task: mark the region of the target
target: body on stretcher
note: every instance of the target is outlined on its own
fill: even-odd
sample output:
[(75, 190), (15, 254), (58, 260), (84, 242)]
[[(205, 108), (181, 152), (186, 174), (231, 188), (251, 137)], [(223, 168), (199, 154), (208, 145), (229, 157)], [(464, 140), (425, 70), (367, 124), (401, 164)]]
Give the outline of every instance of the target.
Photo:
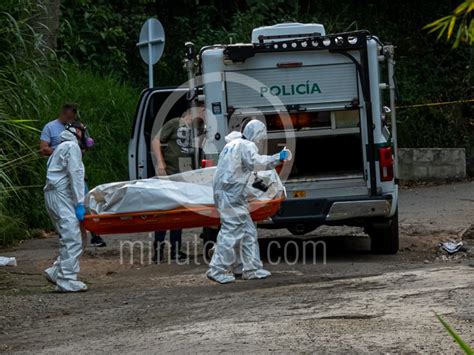
[[(214, 206), (200, 206), (194, 208), (190, 207), (167, 210), (126, 213), (94, 215), (86, 215), (83, 225), (87, 230), (101, 235), (108, 234), (121, 234), (145, 232), (202, 227), (217, 226), (220, 224), (218, 212)], [(276, 198), (276, 199), (264, 201), (253, 201), (249, 205), (251, 211), (251, 216), (254, 221), (262, 221), (274, 215), (278, 210), (284, 198)]]
[[(84, 200), (88, 212), (83, 223), (85, 229), (98, 234), (121, 234), (213, 226), (218, 226), (220, 222), (218, 212), (214, 206), (212, 183), (215, 171), (215, 167), (186, 172), (165, 177), (111, 183), (98, 186), (89, 192)], [(249, 203), (249, 210), (253, 221), (262, 221), (274, 215), (279, 209), (282, 201), (286, 195), (284, 187), (275, 170), (261, 171), (254, 175), (246, 187)], [(265, 188), (260, 187), (262, 183)]]

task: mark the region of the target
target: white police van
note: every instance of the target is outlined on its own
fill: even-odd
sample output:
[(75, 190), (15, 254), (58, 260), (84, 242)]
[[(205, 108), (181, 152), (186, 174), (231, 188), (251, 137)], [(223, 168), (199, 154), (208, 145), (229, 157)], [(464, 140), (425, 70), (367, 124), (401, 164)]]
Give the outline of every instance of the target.
[(166, 120), (182, 114), (191, 102), (201, 101), (206, 107), (207, 139), (203, 147), (204, 157), (195, 157), (195, 167), (217, 161), (219, 153), (225, 145), (224, 136), (233, 130), (240, 130), (245, 121), (251, 118), (262, 119), (268, 127), (267, 154), (274, 154), (286, 146), (293, 152), (293, 161), (284, 165), (280, 173), (285, 182), (288, 197), (271, 221), (266, 221), (263, 226), (275, 228), (287, 228), (295, 235), (304, 234), (322, 225), (339, 225), (362, 226), (371, 237), (371, 250), (376, 253), (392, 254), (398, 252), (398, 186), (397, 182), (395, 98), (393, 46), (384, 44), (376, 37), (366, 31), (326, 34), (323, 25), (316, 24), (285, 23), (273, 26), (261, 27), (253, 30), (251, 44), (212, 45), (201, 48), (196, 56), (191, 42), (186, 45), (186, 60), (190, 82), (182, 87), (149, 89), (142, 92), (136, 116), (129, 148), (130, 179), (146, 178), (154, 174), (153, 162), (150, 152), (150, 142), (154, 133)]

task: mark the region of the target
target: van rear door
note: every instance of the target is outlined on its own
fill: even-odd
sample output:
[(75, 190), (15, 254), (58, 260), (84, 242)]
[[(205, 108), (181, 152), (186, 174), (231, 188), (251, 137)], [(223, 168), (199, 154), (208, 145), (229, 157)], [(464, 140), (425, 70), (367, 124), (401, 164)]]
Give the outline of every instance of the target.
[(151, 153), (151, 143), (153, 136), (157, 134), (159, 130), (165, 122), (174, 117), (180, 116), (187, 108), (187, 102), (186, 95), (189, 89), (183, 88), (169, 87), (171, 88), (160, 88), (143, 90), (137, 108), (130, 141), (129, 146), (129, 174), (130, 180), (142, 179), (151, 177), (155, 175), (153, 155)]
[[(367, 138), (366, 111), (364, 107), (361, 87), (357, 67), (353, 61), (337, 53), (313, 52), (299, 52), (277, 53), (272, 52), (259, 54), (236, 65), (227, 65), (225, 70), (227, 104), (234, 112), (234, 116), (240, 115), (244, 119), (254, 111), (256, 116), (264, 116), (268, 131), (267, 140), (268, 154), (274, 154), (286, 146), (295, 153), (286, 185), (289, 198), (331, 198), (337, 196), (368, 196), (368, 176), (366, 146)], [(282, 113), (286, 113), (288, 122), (284, 122)], [(232, 80), (238, 74), (240, 80)], [(353, 53), (354, 58), (358, 58), (358, 53)]]

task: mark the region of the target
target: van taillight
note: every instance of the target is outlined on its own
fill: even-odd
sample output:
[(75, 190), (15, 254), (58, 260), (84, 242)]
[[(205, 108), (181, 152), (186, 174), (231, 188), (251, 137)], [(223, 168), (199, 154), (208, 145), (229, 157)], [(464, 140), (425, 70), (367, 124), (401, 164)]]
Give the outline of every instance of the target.
[(202, 159), (201, 164), (201, 168), (211, 167), (214, 166), (214, 160), (210, 160)]
[(382, 147), (384, 148), (379, 148), (379, 157), (380, 173), (381, 181), (389, 181), (393, 180), (394, 176), (393, 161), (392, 148), (390, 147)]

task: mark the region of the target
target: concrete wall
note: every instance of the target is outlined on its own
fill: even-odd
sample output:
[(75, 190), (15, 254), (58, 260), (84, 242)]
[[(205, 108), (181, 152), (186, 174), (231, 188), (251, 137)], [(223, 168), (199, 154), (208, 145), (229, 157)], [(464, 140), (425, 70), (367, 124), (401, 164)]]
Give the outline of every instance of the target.
[(399, 148), (399, 178), (402, 180), (429, 180), (452, 179), (466, 178), (466, 158), (465, 149), (461, 148)]

